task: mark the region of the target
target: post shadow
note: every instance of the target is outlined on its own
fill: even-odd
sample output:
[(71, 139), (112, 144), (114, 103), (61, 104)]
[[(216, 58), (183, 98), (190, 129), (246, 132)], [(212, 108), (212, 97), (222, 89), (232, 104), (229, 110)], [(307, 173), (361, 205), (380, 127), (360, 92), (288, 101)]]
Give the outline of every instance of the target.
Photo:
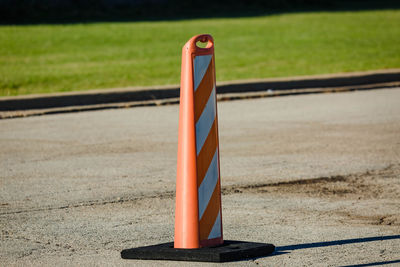
[(344, 267), (359, 267), (376, 266), (385, 265), (389, 264), (400, 263), (400, 258), (399, 260), (385, 261), (376, 262), (363, 264), (351, 265), (341, 266)]
[[(275, 251), (271, 254), (267, 256), (256, 257), (252, 258), (254, 260), (267, 257), (271, 257), (290, 253), (290, 251), (302, 249), (334, 246), (350, 244), (378, 241), (383, 241), (387, 240), (400, 239), (400, 235), (391, 235), (389, 236), (381, 236), (373, 237), (359, 238), (339, 240), (330, 241), (299, 244), (293, 245), (283, 246), (279, 246), (275, 247)], [(364, 264), (355, 265), (341, 266), (344, 267), (356, 267), (373, 266), (390, 264), (395, 263), (399, 263), (400, 260), (394, 260), (392, 261), (386, 261), (376, 262)]]
[(292, 245), (284, 246), (277, 246), (275, 249), (276, 252), (290, 251), (295, 250), (311, 248), (325, 247), (330, 246), (344, 245), (347, 244), (362, 243), (376, 241), (383, 241), (387, 240), (400, 239), (400, 235), (391, 235), (389, 236), (382, 236), (372, 237), (360, 238), (350, 239), (338, 240), (322, 242), (307, 243), (301, 244)]
[[(400, 235), (390, 235), (388, 236), (381, 236), (373, 237), (359, 238), (339, 240), (330, 241), (299, 244), (294, 245), (282, 246), (278, 246), (275, 248), (275, 252), (270, 255), (270, 257), (285, 254), (290, 253), (290, 251), (302, 249), (323, 247), (343, 245), (350, 244), (370, 242), (377, 241), (383, 241), (387, 240), (400, 239)], [(400, 263), (400, 259), (396, 260), (384, 261), (368, 263), (342, 266), (343, 267), (361, 267), (374, 266), (385, 265), (389, 264)]]

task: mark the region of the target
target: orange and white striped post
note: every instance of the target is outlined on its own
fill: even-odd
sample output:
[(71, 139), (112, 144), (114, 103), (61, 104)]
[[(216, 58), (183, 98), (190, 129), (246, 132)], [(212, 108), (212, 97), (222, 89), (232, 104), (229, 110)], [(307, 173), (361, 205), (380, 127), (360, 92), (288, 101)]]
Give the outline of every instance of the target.
[[(188, 249), (219, 245), (223, 243), (221, 205), (220, 172), (217, 108), (216, 101), (216, 82), (215, 73), (214, 42), (212, 36), (204, 34), (195, 36), (184, 45), (182, 53), (181, 87), (180, 98), (178, 156), (176, 193), (175, 230), (174, 247)], [(198, 47), (197, 42), (207, 43), (205, 48)]]
[[(204, 34), (195, 36), (188, 41), (183, 48), (182, 55), (181, 89), (180, 96), (179, 131), (176, 194), (175, 221), (175, 236), (173, 242), (121, 250), (121, 257), (125, 259), (194, 261), (209, 262), (222, 262), (247, 259), (265, 256), (273, 252), (275, 247), (271, 244), (241, 241), (223, 240), (221, 202), (220, 170), (216, 94), (215, 63), (214, 56), (214, 42), (212, 36)], [(197, 42), (207, 43), (205, 48), (198, 47)]]

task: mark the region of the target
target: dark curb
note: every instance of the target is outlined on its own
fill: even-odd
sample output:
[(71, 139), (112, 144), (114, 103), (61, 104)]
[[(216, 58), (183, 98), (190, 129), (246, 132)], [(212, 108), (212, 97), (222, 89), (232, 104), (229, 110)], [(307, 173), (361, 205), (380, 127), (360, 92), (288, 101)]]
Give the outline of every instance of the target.
[[(156, 87), (131, 88), (77, 92), (11, 97), (6, 97), (0, 98), (0, 113), (31, 111), (47, 110), (51, 109), (76, 111), (83, 110), (90, 110), (106, 108), (113, 108), (137, 106), (142, 106), (147, 104), (139, 104), (150, 102), (159, 105), (156, 103), (171, 102), (176, 103), (176, 99), (179, 98), (179, 86), (164, 86)], [(254, 94), (263, 96), (277, 91), (309, 90), (319, 92), (325, 88), (332, 93), (332, 88), (358, 87), (362, 87), (373, 84), (380, 84), (384, 87), (390, 87), (397, 86), (400, 81), (400, 69), (390, 69), (384, 70), (350, 73), (284, 78), (225, 82), (217, 84), (217, 91), (220, 96), (232, 94), (237, 96), (234, 99), (249, 97), (237, 97), (238, 94), (254, 95)], [(53, 112), (37, 112), (43, 114), (55, 113)], [(392, 86), (384, 86), (389, 83)], [(3, 118), (11, 116), (0, 116)]]

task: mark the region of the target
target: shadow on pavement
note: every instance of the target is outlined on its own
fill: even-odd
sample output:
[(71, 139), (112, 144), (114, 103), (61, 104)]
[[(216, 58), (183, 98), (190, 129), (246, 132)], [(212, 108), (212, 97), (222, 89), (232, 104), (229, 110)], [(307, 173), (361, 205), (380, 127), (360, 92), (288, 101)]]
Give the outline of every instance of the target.
[[(258, 257), (252, 259), (254, 260), (266, 257), (271, 257), (290, 253), (290, 251), (302, 249), (313, 248), (341, 245), (359, 243), (369, 242), (376, 241), (383, 241), (387, 240), (400, 239), (400, 235), (391, 235), (389, 236), (382, 236), (362, 238), (339, 240), (322, 242), (308, 243), (294, 245), (284, 246), (279, 246), (275, 247), (275, 251), (268, 256)], [(355, 265), (341, 266), (344, 267), (353, 267), (372, 266), (388, 264), (396, 263), (400, 262), (400, 260), (395, 260), (393, 261), (386, 261), (370, 263), (365, 264)]]
[(290, 250), (294, 250), (312, 248), (323, 247), (341, 245), (359, 243), (369, 242), (376, 241), (382, 241), (387, 240), (400, 239), (400, 235), (392, 235), (388, 236), (382, 236), (372, 237), (362, 238), (350, 239), (340, 240), (321, 242), (309, 243), (293, 245), (276, 247), (275, 251), (278, 252)]
[(351, 265), (341, 266), (344, 267), (357, 267), (374, 266), (385, 265), (389, 264), (400, 263), (400, 260), (394, 260), (392, 261), (386, 261), (376, 262), (364, 264)]

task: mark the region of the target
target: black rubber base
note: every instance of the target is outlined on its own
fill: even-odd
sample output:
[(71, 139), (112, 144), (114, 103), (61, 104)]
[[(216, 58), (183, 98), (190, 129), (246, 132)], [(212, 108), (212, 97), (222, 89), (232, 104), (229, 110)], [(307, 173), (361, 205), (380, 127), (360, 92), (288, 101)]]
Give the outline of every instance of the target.
[(208, 247), (196, 249), (175, 249), (173, 246), (173, 242), (160, 244), (151, 246), (141, 247), (123, 250), (120, 256), (124, 259), (157, 260), (193, 261), (204, 262), (223, 262), (234, 261), (266, 256), (274, 252), (275, 246), (271, 244), (237, 241), (233, 241), (225, 240), (222, 245), (214, 247)]

